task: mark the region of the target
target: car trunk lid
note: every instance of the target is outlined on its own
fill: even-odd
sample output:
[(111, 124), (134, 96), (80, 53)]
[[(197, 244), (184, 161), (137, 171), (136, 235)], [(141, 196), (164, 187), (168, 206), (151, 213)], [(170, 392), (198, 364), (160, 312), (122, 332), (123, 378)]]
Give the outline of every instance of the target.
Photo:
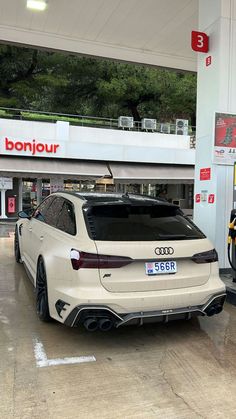
[[(207, 239), (191, 241), (191, 247), (187, 241), (176, 242), (138, 242), (140, 243), (128, 242), (110, 243), (106, 242), (96, 241), (97, 253), (116, 256), (127, 258), (131, 258), (131, 262), (127, 259), (127, 264), (118, 268), (103, 267), (101, 266), (99, 270), (101, 282), (104, 288), (111, 292), (119, 292), (150, 291), (174, 289), (198, 286), (202, 285), (208, 281), (210, 274), (210, 263), (204, 263), (198, 264), (191, 259), (193, 255), (203, 250), (210, 250), (212, 247)], [(176, 273), (171, 273), (167, 272), (163, 273), (157, 273), (152, 271), (153, 263), (160, 262), (168, 262), (176, 262)], [(171, 249), (175, 250), (172, 255), (167, 254), (159, 255), (155, 253), (156, 248), (158, 253), (167, 251)]]
[[(118, 202), (97, 203), (85, 206), (84, 212), (88, 233), (95, 243), (100, 260), (99, 267), (100, 279), (104, 288), (111, 292), (150, 291), (199, 286), (207, 282), (210, 275), (210, 263), (197, 263), (192, 259), (193, 255), (205, 251), (211, 250), (212, 246), (201, 231), (190, 220), (185, 217), (179, 208), (171, 204), (144, 197), (134, 199), (125, 196)], [(124, 263), (118, 267), (112, 266), (110, 262), (118, 258), (124, 258)], [(164, 265), (166, 271), (161, 271)]]

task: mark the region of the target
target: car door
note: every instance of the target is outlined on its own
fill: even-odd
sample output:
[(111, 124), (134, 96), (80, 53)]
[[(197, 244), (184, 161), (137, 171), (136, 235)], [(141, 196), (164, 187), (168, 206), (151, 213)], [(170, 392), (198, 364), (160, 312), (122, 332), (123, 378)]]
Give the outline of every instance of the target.
[[(73, 273), (76, 278), (77, 287), (79, 282), (72, 268), (70, 256), (72, 248), (77, 248), (77, 233), (75, 209), (73, 203), (69, 200), (63, 197), (58, 196), (52, 204), (48, 211), (54, 214), (50, 224), (45, 224), (45, 228), (47, 229), (41, 250), (41, 254), (43, 258), (46, 272), (48, 297), (50, 312), (53, 315), (58, 316), (56, 311), (55, 304), (61, 294), (62, 289), (71, 285), (72, 283)], [(47, 217), (46, 221), (49, 221)]]
[(27, 259), (27, 266), (33, 278), (35, 279), (36, 275), (37, 261), (45, 238), (47, 234), (47, 224), (54, 221), (53, 220), (55, 217), (52, 206), (56, 196), (50, 196), (44, 200), (35, 211), (28, 224), (26, 229), (27, 243), (27, 251), (25, 252), (25, 256)]

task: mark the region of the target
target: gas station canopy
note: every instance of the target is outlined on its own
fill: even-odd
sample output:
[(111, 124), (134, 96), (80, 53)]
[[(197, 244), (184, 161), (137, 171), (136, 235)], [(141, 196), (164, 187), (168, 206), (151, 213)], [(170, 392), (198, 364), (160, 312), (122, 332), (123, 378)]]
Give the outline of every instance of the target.
[(198, 29), (198, 0), (192, 0), (92, 0), (48, 0), (46, 11), (33, 11), (26, 8), (26, 0), (0, 0), (0, 42), (4, 42), (46, 48), (53, 50), (58, 50), (133, 62), (191, 71), (196, 71), (197, 59), (196, 54), (191, 49), (190, 41), (191, 31)]

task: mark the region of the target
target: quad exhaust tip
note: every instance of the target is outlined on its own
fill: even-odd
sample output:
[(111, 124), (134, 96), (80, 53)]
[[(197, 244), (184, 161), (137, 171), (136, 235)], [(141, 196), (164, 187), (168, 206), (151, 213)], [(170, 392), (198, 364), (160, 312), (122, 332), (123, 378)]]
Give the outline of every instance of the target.
[(98, 322), (96, 318), (89, 318), (84, 321), (84, 327), (85, 327), (87, 331), (93, 332), (97, 330), (98, 328)]
[(102, 318), (98, 320), (99, 319), (93, 318), (87, 318), (84, 322), (83, 324), (87, 331), (93, 332), (99, 329), (104, 332), (111, 330), (112, 326), (113, 328), (113, 323), (111, 319), (107, 318)]
[(112, 323), (111, 319), (107, 318), (104, 318), (99, 320), (99, 329), (104, 332), (111, 330), (111, 329), (113, 326), (113, 321)]

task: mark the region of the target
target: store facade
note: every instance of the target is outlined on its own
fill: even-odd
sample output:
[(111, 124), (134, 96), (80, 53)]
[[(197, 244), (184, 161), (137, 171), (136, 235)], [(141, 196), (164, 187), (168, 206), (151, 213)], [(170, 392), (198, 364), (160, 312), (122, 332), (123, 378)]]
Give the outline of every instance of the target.
[(0, 119), (0, 203), (1, 213), (0, 218), (16, 218), (19, 210), (38, 205), (44, 197), (55, 190), (70, 190), (81, 191), (86, 190), (130, 192), (144, 193), (155, 196), (162, 196), (171, 201), (178, 200), (180, 205), (184, 208), (191, 209), (192, 205), (195, 155), (195, 150), (190, 148), (190, 137), (155, 133), (121, 131), (117, 130), (74, 126), (66, 122), (59, 121), (55, 123)]

